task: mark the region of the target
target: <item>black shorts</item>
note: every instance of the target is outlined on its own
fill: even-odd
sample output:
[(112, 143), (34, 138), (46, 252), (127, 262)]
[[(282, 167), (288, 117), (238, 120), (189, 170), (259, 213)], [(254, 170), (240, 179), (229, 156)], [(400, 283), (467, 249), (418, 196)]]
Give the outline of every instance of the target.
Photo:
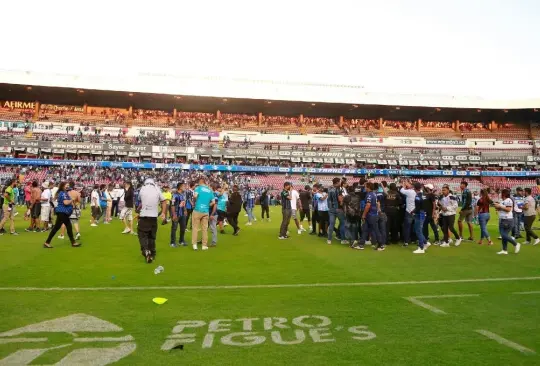
[(329, 215), (328, 211), (318, 211), (318, 217), (320, 222), (329, 222)]
[(33, 205), (31, 209), (31, 217), (32, 219), (36, 219), (40, 218), (41, 212), (41, 203), (38, 202)]
[(91, 208), (91, 212), (92, 216), (94, 219), (98, 219), (101, 215), (101, 207), (97, 206), (92, 206)]
[(218, 210), (217, 212), (218, 216), (217, 221), (219, 222), (223, 222), (224, 220), (227, 216), (226, 212), (221, 210)]

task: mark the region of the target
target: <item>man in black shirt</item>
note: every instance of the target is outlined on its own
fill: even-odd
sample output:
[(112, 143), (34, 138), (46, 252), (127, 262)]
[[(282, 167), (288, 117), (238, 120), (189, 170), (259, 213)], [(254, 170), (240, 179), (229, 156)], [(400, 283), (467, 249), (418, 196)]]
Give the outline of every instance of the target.
[(301, 205), (300, 218), (300, 222), (302, 222), (306, 217), (309, 223), (311, 220), (311, 202), (312, 198), (311, 189), (309, 185), (306, 185), (303, 190), (299, 193)]
[(427, 242), (429, 243), (429, 225), (434, 233), (435, 245), (439, 245), (439, 236), (437, 224), (438, 219), (435, 215), (437, 214), (435, 209), (437, 201), (437, 197), (433, 192), (434, 186), (431, 184), (425, 184), (424, 187), (424, 193), (423, 206), (426, 213), (425, 219), (423, 227), (423, 234)]
[(387, 243), (397, 243), (399, 240), (399, 235), (401, 231), (402, 224), (400, 212), (402, 205), (402, 195), (398, 191), (397, 187), (395, 183), (391, 183), (387, 192), (385, 195), (385, 200), (384, 211), (387, 217), (387, 229), (389, 234), (387, 238)]
[(291, 199), (292, 199), (291, 194), (291, 182), (284, 182), (284, 188), (280, 195), (282, 208), (282, 221), (280, 229), (279, 239), (283, 240), (289, 238), (287, 234), (288, 228), (292, 214)]
[(133, 221), (134, 199), (134, 190), (130, 182), (126, 182), (124, 185), (125, 192), (124, 197), (125, 204), (120, 213), (120, 219), (124, 221), (125, 227), (124, 231), (121, 233), (126, 234), (133, 233)]

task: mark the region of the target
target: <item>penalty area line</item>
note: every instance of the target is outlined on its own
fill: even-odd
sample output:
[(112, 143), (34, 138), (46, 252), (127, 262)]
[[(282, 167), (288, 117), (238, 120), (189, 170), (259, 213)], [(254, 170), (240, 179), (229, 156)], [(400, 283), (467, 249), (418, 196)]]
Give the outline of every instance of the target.
[(415, 285), (446, 284), (473, 283), (501, 282), (514, 281), (533, 281), (540, 280), (540, 276), (534, 277), (516, 277), (494, 278), (461, 279), (449, 280), (435, 280), (413, 281), (379, 282), (363, 282), (341, 283), (321, 283), (289, 284), (229, 285), (211, 285), (201, 286), (197, 285), (187, 286), (136, 286), (130, 287), (120, 286), (116, 287), (112, 286), (98, 287), (0, 287), (0, 291), (28, 291), (26, 292), (39, 291), (135, 291), (158, 290), (232, 290), (255, 289), (308, 288), (350, 287), (396, 286)]
[(511, 348), (525, 354), (536, 354), (536, 352), (535, 351), (525, 347), (521, 345), (504, 338), (499, 335), (486, 330), (478, 330), (474, 331), (484, 336), (501, 344)]

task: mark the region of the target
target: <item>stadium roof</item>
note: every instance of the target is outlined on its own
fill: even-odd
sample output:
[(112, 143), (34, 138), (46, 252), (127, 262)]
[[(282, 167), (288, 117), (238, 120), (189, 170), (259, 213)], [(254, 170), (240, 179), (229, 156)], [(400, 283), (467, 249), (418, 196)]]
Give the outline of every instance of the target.
[(518, 100), (497, 100), (474, 97), (462, 97), (458, 96), (389, 94), (369, 92), (360, 86), (337, 85), (327, 85), (308, 83), (292, 83), (276, 81), (233, 79), (210, 77), (206, 78), (159, 74), (129, 74), (118, 76), (99, 76), (55, 74), (12, 70), (0, 70), (0, 83), (25, 85), (126, 92), (208, 97), (290, 101), (300, 102), (353, 104), (388, 106), (485, 109), (531, 109), (540, 108), (540, 99)]

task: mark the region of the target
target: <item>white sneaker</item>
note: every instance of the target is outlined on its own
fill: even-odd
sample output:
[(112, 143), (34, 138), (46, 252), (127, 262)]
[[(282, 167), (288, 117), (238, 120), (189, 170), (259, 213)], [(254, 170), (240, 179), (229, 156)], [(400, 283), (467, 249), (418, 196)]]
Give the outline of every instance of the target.
[(197, 245), (196, 244), (192, 245), (193, 249), (193, 250), (197, 251), (198, 249)]
[(202, 246), (202, 250), (204, 251), (209, 249), (208, 246)]
[(520, 242), (519, 244), (518, 242), (515, 247), (515, 254), (518, 254), (520, 250), (521, 246)]
[(244, 214), (245, 217), (249, 216), (247, 215), (249, 214)]
[(540, 238), (539, 238), (535, 240), (533, 244), (533, 246), (535, 246), (539, 244), (540, 244)]
[(439, 247), (447, 248), (450, 247), (450, 244), (445, 242), (443, 242)]
[(300, 235), (302, 232), (302, 230), (298, 230), (297, 233)]
[(341, 244), (345, 245), (350, 243), (349, 242), (345, 240), (343, 240), (342, 239)]
[(59, 235), (58, 238), (59, 239), (63, 240), (65, 237), (64, 235)]
[(122, 233), (123, 234), (128, 234), (132, 231), (131, 230), (126, 228)]
[(429, 243), (428, 241), (424, 246), (424, 250), (427, 250), (431, 245), (430, 241)]
[(418, 250), (417, 248), (414, 252), (413, 250), (413, 254), (424, 254), (425, 252), (425, 250), (423, 249), (418, 248)]
[(76, 240), (80, 239), (81, 236), (80, 233), (77, 233), (75, 237)]
[(458, 245), (459, 247), (463, 239), (459, 238), (461, 239), (457, 239), (455, 243), (456, 248)]
[(253, 223), (249, 222), (244, 225), (246, 226), (251, 226), (252, 224)]
[(370, 242), (369, 240), (365, 242), (365, 245), (372, 245), (371, 240)]
[(528, 241), (526, 241), (522, 244), (527, 245), (532, 244)]
[(94, 223), (93, 223), (89, 226), (93, 227), (97, 227), (98, 225)]
[(449, 239), (448, 244), (452, 244), (453, 243), (453, 239)]
[(280, 240), (284, 240), (288, 238), (281, 236), (280, 236), (277, 238)]
[(357, 246), (358, 245), (358, 241), (356, 240), (353, 241), (353, 246)]
[(327, 244), (330, 245), (333, 243), (329, 240), (327, 240)]
[(306, 229), (305, 228), (301, 226), (300, 229), (300, 231), (306, 231)]
[(502, 251), (496, 253), (499, 255), (507, 255), (508, 253), (508, 252), (504, 250), (500, 250)]

